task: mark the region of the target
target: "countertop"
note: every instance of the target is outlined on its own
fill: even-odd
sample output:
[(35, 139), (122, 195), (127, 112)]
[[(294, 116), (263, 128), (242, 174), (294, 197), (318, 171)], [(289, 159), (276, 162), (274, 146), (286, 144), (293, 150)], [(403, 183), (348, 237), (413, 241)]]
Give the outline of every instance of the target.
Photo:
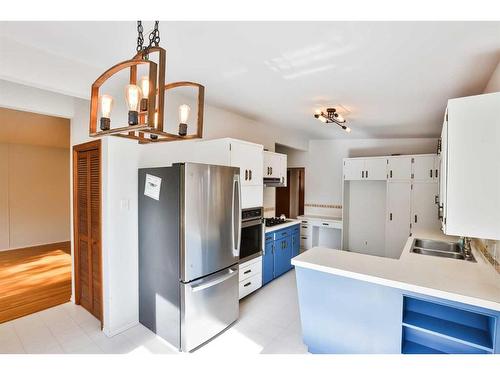
[(271, 232), (285, 228), (291, 226), (295, 225), (300, 224), (300, 220), (294, 219), (286, 219), (291, 221), (285, 223), (269, 227), (265, 227), (265, 231), (266, 233)]
[(484, 258), (482, 254), (473, 247), (472, 251), (477, 263), (467, 261), (410, 253), (414, 238), (421, 238), (437, 240), (455, 241), (456, 237), (447, 236), (443, 234), (420, 232), (409, 238), (399, 259), (395, 259), (373, 256), (364, 254), (321, 247), (316, 247), (306, 251), (292, 259), (292, 264), (297, 266), (396, 288), (491, 309), (500, 312), (500, 276)]
[(302, 220), (306, 220), (310, 219), (315, 220), (319, 220), (338, 221), (342, 222), (342, 217), (327, 216), (321, 215), (300, 215), (296, 217), (298, 218), (296, 219)]

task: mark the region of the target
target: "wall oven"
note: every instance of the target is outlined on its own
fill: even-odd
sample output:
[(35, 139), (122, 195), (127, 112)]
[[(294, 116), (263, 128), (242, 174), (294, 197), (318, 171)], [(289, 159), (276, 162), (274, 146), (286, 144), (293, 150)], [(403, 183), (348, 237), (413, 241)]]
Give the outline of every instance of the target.
[(241, 237), (240, 250), (240, 263), (243, 263), (251, 259), (262, 255), (264, 230), (263, 217), (263, 207), (258, 207), (256, 208), (242, 209)]

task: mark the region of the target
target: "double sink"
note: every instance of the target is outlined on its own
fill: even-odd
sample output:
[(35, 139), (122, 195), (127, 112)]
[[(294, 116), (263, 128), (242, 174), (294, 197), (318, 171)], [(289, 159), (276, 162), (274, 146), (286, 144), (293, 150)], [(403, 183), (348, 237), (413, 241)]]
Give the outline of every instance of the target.
[(441, 257), (470, 261), (475, 262), (475, 260), (472, 254), (466, 254), (462, 246), (457, 242), (452, 242), (438, 241), (423, 239), (415, 239), (412, 247), (411, 252), (419, 254)]

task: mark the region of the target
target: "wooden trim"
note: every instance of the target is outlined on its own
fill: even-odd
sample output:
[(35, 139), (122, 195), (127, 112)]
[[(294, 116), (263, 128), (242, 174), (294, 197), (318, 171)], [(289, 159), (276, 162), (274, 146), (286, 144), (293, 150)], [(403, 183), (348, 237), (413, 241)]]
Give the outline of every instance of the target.
[(72, 158), (73, 174), (73, 258), (73, 264), (75, 279), (75, 304), (80, 305), (80, 300), (79, 289), (80, 285), (79, 264), (79, 245), (78, 230), (79, 226), (77, 196), (78, 192), (77, 177), (77, 173), (78, 153), (93, 150), (98, 150), (100, 156), (99, 163), (99, 199), (101, 206), (99, 210), (99, 221), (100, 225), (98, 246), (99, 250), (99, 259), (101, 290), (101, 302), (100, 300), (101, 307), (100, 312), (101, 330), (103, 329), (104, 319), (103, 309), (104, 305), (104, 292), (103, 279), (102, 256), (102, 143), (100, 139), (76, 145), (73, 146)]

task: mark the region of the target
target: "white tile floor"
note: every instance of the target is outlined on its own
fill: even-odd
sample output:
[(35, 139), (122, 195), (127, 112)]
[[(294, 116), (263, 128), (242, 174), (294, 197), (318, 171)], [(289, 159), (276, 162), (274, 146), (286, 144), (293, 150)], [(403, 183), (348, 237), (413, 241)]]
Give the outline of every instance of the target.
[[(0, 324), (0, 353), (80, 353), (85, 354), (110, 353), (127, 353), (136, 352), (166, 354), (178, 352), (167, 343), (140, 324), (110, 339), (100, 331), (100, 323), (84, 309), (71, 303), (62, 305), (5, 323)], [(290, 271), (240, 302), (240, 320), (226, 331), (199, 349), (196, 353), (225, 353), (232, 352), (240, 354), (273, 353), (292, 354), (307, 353), (307, 349), (302, 342), (295, 278), (295, 271)]]

